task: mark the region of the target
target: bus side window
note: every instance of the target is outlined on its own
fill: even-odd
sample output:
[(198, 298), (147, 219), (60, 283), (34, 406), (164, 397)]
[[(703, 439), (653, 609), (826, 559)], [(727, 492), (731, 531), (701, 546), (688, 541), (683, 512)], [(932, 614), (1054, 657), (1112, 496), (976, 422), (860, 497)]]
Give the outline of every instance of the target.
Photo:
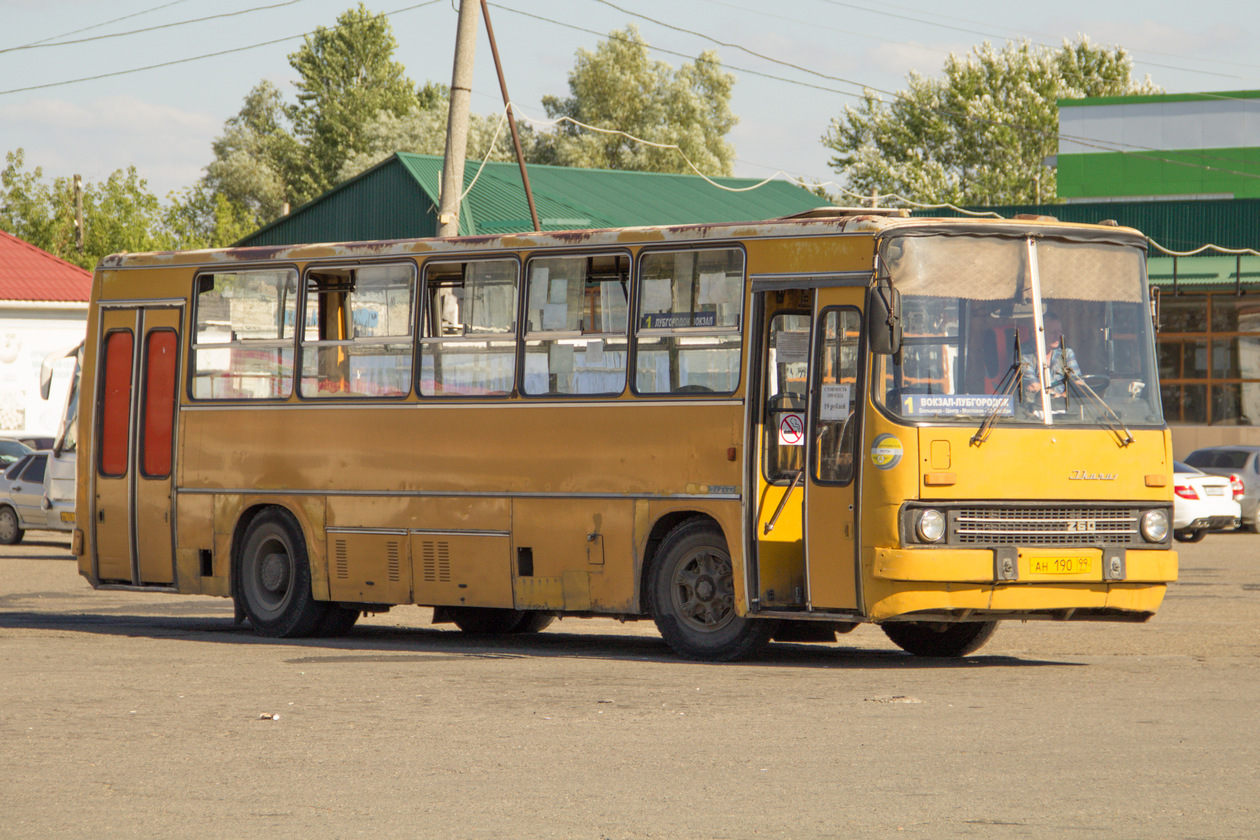
[(531, 395), (614, 395), (623, 392), (626, 380), (628, 304), (630, 257), (624, 254), (533, 259), (528, 263), (525, 324), (524, 393)]
[(292, 392), (294, 341), (297, 307), (297, 271), (282, 269), (230, 272), (198, 276), (191, 366), (192, 372), (192, 394), (195, 399), (283, 399)]
[(736, 249), (710, 249), (672, 252), (651, 252), (643, 256), (640, 267), (638, 311), (636, 326), (636, 366), (635, 389), (639, 394), (686, 393), (732, 393), (738, 387), (741, 344), (741, 320), (745, 285), (743, 251)]
[(321, 268), (308, 272), (305, 291), (300, 390), (302, 397), (376, 396), (381, 397), (404, 397), (411, 389), (413, 298), (415, 270), (411, 263), (338, 268)]
[(476, 396), (505, 395), (512, 391), (515, 376), (517, 283), (518, 263), (511, 258), (462, 262), (426, 264), (420, 352), (419, 392), (425, 396)]

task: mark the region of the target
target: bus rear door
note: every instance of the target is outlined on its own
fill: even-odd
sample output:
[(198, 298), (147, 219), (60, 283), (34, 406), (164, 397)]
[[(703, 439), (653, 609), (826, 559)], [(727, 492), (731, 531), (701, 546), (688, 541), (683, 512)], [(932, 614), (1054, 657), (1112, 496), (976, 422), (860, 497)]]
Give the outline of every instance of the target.
[(155, 304), (143, 306), (102, 307), (95, 426), (99, 443), (93, 468), (94, 490), (89, 522), (94, 534), (96, 577), (105, 584), (174, 585), (173, 516), (173, 464), (182, 305)]

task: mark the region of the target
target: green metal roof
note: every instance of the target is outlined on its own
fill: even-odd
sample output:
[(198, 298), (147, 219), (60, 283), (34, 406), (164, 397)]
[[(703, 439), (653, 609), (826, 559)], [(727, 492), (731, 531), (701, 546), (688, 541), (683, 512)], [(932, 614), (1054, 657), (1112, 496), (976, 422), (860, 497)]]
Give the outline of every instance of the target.
[[(531, 165), (527, 167), (541, 227), (546, 231), (765, 220), (806, 211), (826, 202), (807, 190), (784, 181), (771, 181), (752, 190), (756, 179), (714, 178), (719, 187), (698, 176)], [(443, 161), (440, 156), (399, 153), (243, 239), (239, 245), (287, 245), (304, 243), (434, 237)], [(518, 166), (514, 163), (467, 161), (464, 173), (464, 189), (469, 192), (461, 204), (460, 235), (491, 235), (533, 230)]]

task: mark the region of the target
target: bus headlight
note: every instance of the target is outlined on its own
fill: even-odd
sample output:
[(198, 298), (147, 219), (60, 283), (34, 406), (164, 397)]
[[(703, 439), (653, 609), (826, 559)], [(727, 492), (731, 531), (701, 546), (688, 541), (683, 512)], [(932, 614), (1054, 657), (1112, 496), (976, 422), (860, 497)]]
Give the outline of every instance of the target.
[(1163, 542), (1167, 539), (1169, 532), (1169, 520), (1167, 512), (1161, 509), (1144, 511), (1140, 521), (1140, 527), (1143, 537), (1150, 542)]
[(945, 534), (946, 524), (945, 516), (939, 511), (934, 509), (925, 509), (919, 513), (916, 525), (916, 534), (922, 542), (931, 543), (939, 542)]

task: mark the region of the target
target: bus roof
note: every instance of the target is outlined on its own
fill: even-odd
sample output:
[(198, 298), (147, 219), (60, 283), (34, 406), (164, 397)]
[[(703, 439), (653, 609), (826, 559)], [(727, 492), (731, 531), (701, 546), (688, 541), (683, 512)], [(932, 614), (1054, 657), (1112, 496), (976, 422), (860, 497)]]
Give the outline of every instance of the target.
[(522, 249), (604, 247), (677, 242), (849, 234), (882, 237), (890, 235), (990, 235), (1052, 237), (1073, 240), (1106, 241), (1145, 248), (1146, 238), (1136, 230), (1111, 224), (1064, 223), (1047, 216), (1018, 216), (1013, 219), (938, 217), (910, 217), (904, 209), (823, 207), (789, 217), (758, 221), (526, 233), (444, 238), (390, 240), (115, 254), (103, 258), (97, 270), (217, 263), (255, 263), (275, 260), (362, 259), (371, 257), (433, 255)]

